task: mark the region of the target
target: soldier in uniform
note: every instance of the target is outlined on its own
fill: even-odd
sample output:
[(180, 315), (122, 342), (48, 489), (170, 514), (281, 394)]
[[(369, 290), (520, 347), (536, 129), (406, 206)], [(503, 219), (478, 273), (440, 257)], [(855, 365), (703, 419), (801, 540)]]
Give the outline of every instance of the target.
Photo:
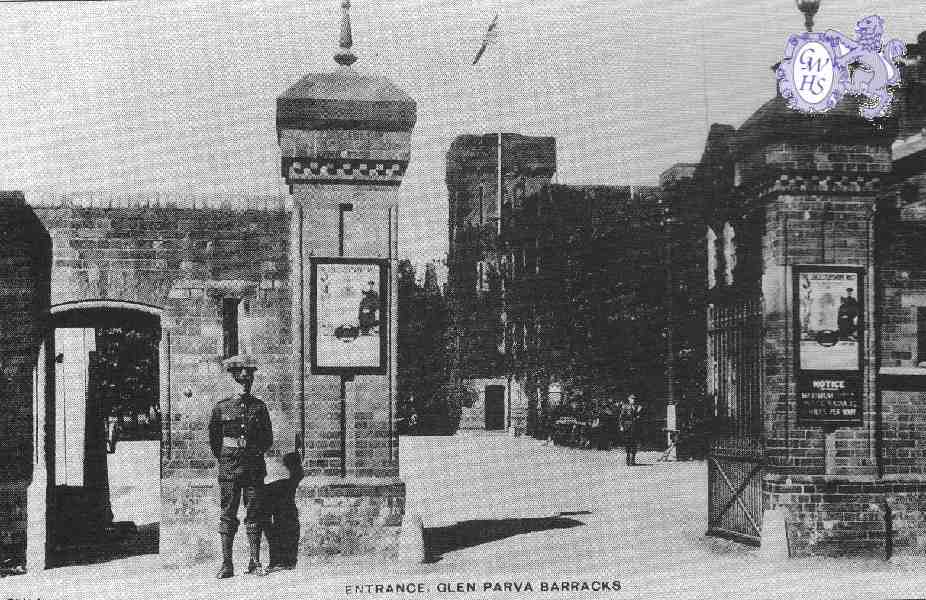
[(379, 295), (375, 288), (375, 281), (368, 281), (369, 289), (363, 291), (363, 297), (360, 301), (358, 319), (359, 323), (360, 335), (375, 335), (378, 331), (378, 327), (380, 324), (380, 306)]
[(632, 392), (622, 404), (618, 407), (618, 423), (623, 436), (625, 450), (626, 464), (629, 466), (634, 466), (638, 463), (635, 462), (640, 432), (640, 419), (643, 412), (643, 407), (637, 400), (637, 395)]
[(250, 558), (247, 573), (265, 575), (260, 559), (262, 500), (266, 470), (264, 454), (272, 444), (273, 434), (268, 411), (263, 401), (250, 394), (256, 365), (251, 356), (239, 355), (228, 359), (223, 364), (243, 389), (242, 393), (219, 401), (213, 409), (209, 427), (211, 449), (218, 461), (218, 475), (221, 511), (219, 529), (222, 545), (223, 560), (217, 578), (233, 577), (232, 549), (234, 537), (239, 524), (237, 515), (240, 502), (243, 497), (246, 512), (244, 521), (250, 549)]

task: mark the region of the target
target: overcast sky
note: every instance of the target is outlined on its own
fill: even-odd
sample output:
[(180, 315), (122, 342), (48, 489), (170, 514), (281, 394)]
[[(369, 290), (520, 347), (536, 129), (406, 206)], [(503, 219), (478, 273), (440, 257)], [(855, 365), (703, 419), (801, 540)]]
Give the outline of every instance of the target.
[[(446, 191), (444, 185), (444, 153), (455, 135), (502, 130), (557, 137), (559, 179), (568, 183), (651, 184), (674, 162), (698, 160), (710, 121), (738, 125), (774, 93), (775, 80), (769, 66), (780, 59), (788, 33), (802, 31), (803, 19), (792, 0), (484, 0), (354, 0), (352, 11), (357, 71), (387, 76), (418, 101), (418, 120), (412, 143), (412, 161), (402, 187), (401, 253), (419, 260), (442, 257), (446, 249)], [(332, 70), (341, 0), (262, 0), (250, 1), (3, 3), (0, 15), (0, 189), (80, 191), (213, 192), (273, 193), (283, 190), (274, 125), (275, 97), (305, 73)], [(855, 20), (873, 12), (886, 18), (887, 36), (912, 41), (926, 26), (922, 0), (824, 0), (816, 19), (817, 29), (835, 28), (851, 34)], [(488, 23), (498, 11), (500, 37), (477, 68), (470, 65)]]

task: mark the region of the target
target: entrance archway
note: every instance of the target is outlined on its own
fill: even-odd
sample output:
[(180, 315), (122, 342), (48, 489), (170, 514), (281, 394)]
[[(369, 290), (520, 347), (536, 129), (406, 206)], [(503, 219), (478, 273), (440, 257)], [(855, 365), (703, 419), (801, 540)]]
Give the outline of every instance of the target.
[(162, 421), (162, 398), (168, 387), (169, 362), (167, 336), (161, 333), (161, 308), (144, 304), (106, 300), (93, 300), (52, 305), (51, 319), (43, 353), (46, 389), (35, 396), (50, 405), (38, 414), (45, 414), (47, 485), (44, 541), (46, 567), (101, 561), (138, 554), (157, 553), (159, 537)]

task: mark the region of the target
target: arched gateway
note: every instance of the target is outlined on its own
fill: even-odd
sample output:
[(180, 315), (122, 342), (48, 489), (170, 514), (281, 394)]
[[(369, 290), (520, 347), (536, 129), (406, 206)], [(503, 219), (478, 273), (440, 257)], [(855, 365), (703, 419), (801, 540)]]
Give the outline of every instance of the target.
[[(80, 342), (70, 340), (73, 355), (89, 354), (101, 331), (148, 331), (134, 336), (158, 350), (143, 360), (156, 363), (157, 402), (142, 421), (149, 427), (155, 416), (160, 430), (160, 553), (166, 565), (216, 560), (218, 511), (215, 461), (209, 448), (206, 424), (215, 401), (234, 390), (221, 365), (224, 358), (244, 351), (258, 358), (260, 366), (253, 389), (268, 405), (275, 441), (267, 456), (271, 475), (282, 455), (297, 449), (304, 453), (305, 479), (296, 496), (302, 518), (302, 554), (393, 552), (404, 512), (405, 489), (398, 472), (398, 440), (394, 427), (397, 218), (397, 190), (409, 161), (410, 135), (416, 119), (416, 103), (386, 79), (364, 76), (351, 69), (349, 3), (345, 2), (337, 71), (306, 76), (277, 99), (277, 127), (284, 175), (292, 195), (270, 201), (99, 196), (36, 200), (15, 193), (0, 197), (0, 273), (7, 309), (0, 314), (0, 335), (6, 423), (0, 446), (0, 512), (0, 541), (5, 555), (40, 569), (52, 555), (59, 498), (58, 463), (60, 397), (55, 390), (63, 360), (80, 372), (93, 373), (89, 358), (60, 357), (55, 338), (64, 330), (80, 330)], [(363, 327), (351, 325), (359, 316), (329, 291), (334, 281), (359, 289), (366, 300)], [(82, 473), (104, 479), (86, 464), (102, 465), (95, 443), (83, 446)], [(108, 496), (100, 492), (88, 508), (106, 523)]]

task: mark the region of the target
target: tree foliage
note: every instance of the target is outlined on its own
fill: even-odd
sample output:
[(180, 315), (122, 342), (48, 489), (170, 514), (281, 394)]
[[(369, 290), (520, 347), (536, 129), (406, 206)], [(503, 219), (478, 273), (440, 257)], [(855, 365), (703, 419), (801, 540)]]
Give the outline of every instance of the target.
[[(535, 275), (513, 277), (508, 288), (509, 317), (513, 323), (528, 325), (528, 333), (515, 331), (509, 366), (519, 377), (561, 382), (575, 402), (577, 417), (589, 417), (598, 411), (602, 402), (613, 402), (631, 392), (651, 402), (661, 395), (665, 377), (666, 336), (666, 276), (661, 209), (653, 202), (629, 202), (592, 220), (577, 212), (548, 218), (549, 226), (540, 232), (540, 266)], [(546, 212), (566, 203), (562, 198)]]
[(96, 358), (91, 370), (95, 393), (100, 394), (102, 404), (106, 409), (106, 416), (113, 416), (120, 420), (122, 440), (150, 439), (159, 440), (161, 432), (159, 400), (159, 369), (158, 362), (160, 331), (155, 328), (97, 328), (96, 333)]
[(422, 283), (417, 282), (414, 266), (407, 259), (399, 262), (398, 285), (398, 381), (397, 414), (403, 425), (399, 431), (407, 431), (410, 416), (416, 413), (417, 423), (414, 433), (446, 435), (455, 433), (460, 420), (461, 406), (458, 394), (453, 393), (451, 381), (451, 357), (450, 314), (447, 303), (438, 286), (433, 266), (429, 267)]

